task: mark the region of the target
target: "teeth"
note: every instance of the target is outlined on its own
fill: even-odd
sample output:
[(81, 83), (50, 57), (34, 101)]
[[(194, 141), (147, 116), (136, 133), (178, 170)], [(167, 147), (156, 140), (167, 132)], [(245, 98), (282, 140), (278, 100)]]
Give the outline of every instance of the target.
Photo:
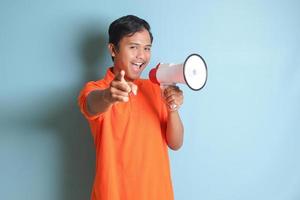
[(135, 65), (139, 67), (140, 67), (144, 64), (142, 63), (132, 63)]

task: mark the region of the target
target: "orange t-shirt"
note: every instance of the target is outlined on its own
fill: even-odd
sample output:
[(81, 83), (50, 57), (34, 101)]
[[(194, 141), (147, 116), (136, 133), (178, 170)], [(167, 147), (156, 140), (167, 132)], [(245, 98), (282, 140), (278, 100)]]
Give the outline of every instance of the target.
[(165, 135), (166, 131), (167, 117), (167, 110), (161, 96), (161, 92), (159, 87), (148, 80), (138, 79), (133, 82), (138, 86), (138, 91), (137, 95), (130, 95), (130, 100), (125, 103), (117, 103), (113, 105), (104, 113), (94, 116), (88, 116), (86, 105), (86, 98), (89, 93), (96, 89), (104, 89), (109, 87), (110, 82), (114, 79), (114, 75), (109, 69), (104, 79), (94, 82), (88, 82), (82, 90), (79, 96), (79, 105), (82, 112), (89, 122), (96, 149), (96, 171), (93, 188), (91, 196), (91, 200), (174, 200), (171, 180), (168, 151)]

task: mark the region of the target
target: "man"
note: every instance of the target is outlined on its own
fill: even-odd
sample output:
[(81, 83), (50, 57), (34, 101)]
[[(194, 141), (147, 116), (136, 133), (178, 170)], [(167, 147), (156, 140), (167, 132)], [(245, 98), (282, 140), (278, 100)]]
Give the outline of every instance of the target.
[(149, 24), (144, 20), (132, 15), (127, 15), (116, 20), (109, 26), (109, 41), (108, 48), (113, 60), (113, 66), (107, 70), (105, 77), (101, 80), (88, 82), (82, 90), (79, 96), (79, 105), (82, 112), (88, 120), (95, 143), (96, 149), (96, 173), (91, 198), (93, 200), (170, 200), (174, 199), (169, 166), (168, 147), (174, 150), (180, 149), (183, 142), (183, 126), (177, 109), (183, 104), (183, 93), (178, 87), (174, 86), (161, 90), (159, 86), (152, 83), (148, 80), (140, 79), (140, 75), (149, 62), (151, 55), (151, 47), (153, 39)]

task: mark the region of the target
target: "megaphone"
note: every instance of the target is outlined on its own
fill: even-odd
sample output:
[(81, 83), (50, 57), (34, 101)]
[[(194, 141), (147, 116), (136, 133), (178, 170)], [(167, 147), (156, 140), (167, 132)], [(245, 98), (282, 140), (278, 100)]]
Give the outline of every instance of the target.
[(149, 73), (149, 79), (154, 83), (161, 85), (171, 85), (179, 83), (187, 84), (190, 89), (197, 91), (201, 89), (205, 86), (207, 79), (207, 66), (204, 60), (200, 55), (196, 54), (190, 54), (182, 64), (163, 64), (161, 63), (156, 66), (156, 68), (151, 69)]

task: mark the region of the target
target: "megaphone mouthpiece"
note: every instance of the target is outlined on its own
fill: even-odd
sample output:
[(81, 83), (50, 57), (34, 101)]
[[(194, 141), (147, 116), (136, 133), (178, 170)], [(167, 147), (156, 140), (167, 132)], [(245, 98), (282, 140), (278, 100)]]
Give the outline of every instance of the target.
[(157, 70), (158, 69), (154, 68), (150, 70), (149, 74), (149, 78), (153, 83), (160, 84), (156, 78), (156, 74)]
[(150, 70), (149, 74), (149, 78), (152, 82), (156, 84), (160, 84), (156, 77), (157, 70), (160, 64), (160, 62), (156, 67)]

